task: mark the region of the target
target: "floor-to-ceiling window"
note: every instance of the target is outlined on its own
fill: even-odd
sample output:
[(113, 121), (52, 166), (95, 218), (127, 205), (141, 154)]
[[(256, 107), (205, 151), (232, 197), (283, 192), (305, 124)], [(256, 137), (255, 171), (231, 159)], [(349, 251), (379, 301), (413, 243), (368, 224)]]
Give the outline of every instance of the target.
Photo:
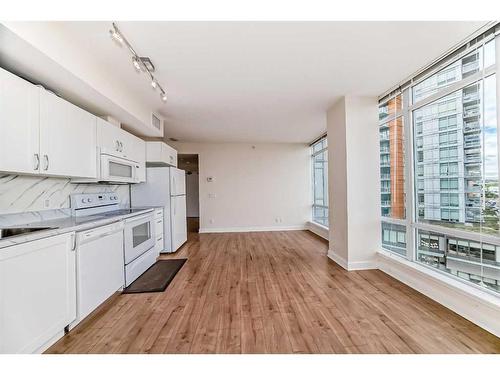
[(493, 291), (500, 292), (500, 244), (499, 211), (500, 207), (498, 173), (499, 169), (497, 119), (500, 86), (496, 78), (497, 62), (495, 44), (500, 44), (491, 30), (457, 50), (452, 57), (446, 57), (428, 70), (413, 78), (382, 100), (379, 107), (382, 244), (384, 248), (438, 271), (446, 273)]
[(318, 140), (311, 144), (312, 166), (313, 201), (312, 212), (312, 221), (321, 225), (328, 227), (329, 223), (328, 218), (328, 159), (327, 140), (326, 135)]

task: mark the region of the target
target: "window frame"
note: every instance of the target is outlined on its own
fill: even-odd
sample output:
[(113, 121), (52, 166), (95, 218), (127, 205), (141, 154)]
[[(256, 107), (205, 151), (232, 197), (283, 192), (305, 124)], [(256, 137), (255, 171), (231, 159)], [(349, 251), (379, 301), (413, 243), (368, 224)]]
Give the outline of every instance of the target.
[[(327, 187), (325, 192), (324, 190), (324, 195), (326, 195), (328, 204), (326, 205), (316, 204), (315, 187), (315, 177), (316, 179), (315, 170), (315, 157), (320, 154), (325, 153), (326, 155), (326, 163), (328, 163), (328, 150), (327, 135), (325, 134), (313, 142), (309, 145), (311, 152), (311, 193), (312, 204), (311, 209), (311, 222), (324, 227), (329, 228), (330, 223), (329, 218), (327, 213), (328, 220), (328, 225), (314, 220), (314, 214), (315, 208), (319, 208), (324, 209), (329, 213), (328, 178), (328, 167), (325, 173), (327, 174), (323, 173), (323, 188)], [(315, 151), (314, 148), (318, 143), (323, 143), (323, 147)]]

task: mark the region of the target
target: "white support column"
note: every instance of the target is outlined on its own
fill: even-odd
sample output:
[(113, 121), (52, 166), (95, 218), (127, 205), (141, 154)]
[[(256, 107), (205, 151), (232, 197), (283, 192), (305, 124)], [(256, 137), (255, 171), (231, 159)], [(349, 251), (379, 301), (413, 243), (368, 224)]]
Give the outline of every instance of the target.
[(378, 104), (377, 97), (362, 97), (346, 96), (341, 99), (330, 108), (327, 113), (327, 121), (329, 174), (330, 230), (330, 245), (328, 256), (347, 270), (366, 269), (376, 268), (375, 255), (381, 243), (379, 155)]

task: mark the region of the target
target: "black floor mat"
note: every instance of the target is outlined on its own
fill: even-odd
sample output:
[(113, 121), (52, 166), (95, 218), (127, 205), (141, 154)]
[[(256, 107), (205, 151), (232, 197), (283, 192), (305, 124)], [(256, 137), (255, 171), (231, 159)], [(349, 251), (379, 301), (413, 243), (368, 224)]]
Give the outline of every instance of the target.
[(167, 260), (160, 260), (153, 264), (150, 268), (131, 284), (126, 288), (124, 289), (122, 293), (127, 294), (136, 293), (140, 293), (163, 292), (174, 278), (177, 273), (182, 267), (187, 260), (188, 259), (169, 259)]

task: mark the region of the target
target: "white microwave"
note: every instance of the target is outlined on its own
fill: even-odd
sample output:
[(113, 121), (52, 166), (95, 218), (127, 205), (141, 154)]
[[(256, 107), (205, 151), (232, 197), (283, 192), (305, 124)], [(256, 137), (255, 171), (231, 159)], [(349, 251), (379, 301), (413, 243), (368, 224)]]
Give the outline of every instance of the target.
[(121, 158), (107, 154), (100, 154), (100, 176), (99, 180), (114, 183), (134, 183), (139, 182), (138, 173), (139, 165), (138, 163), (128, 159)]

